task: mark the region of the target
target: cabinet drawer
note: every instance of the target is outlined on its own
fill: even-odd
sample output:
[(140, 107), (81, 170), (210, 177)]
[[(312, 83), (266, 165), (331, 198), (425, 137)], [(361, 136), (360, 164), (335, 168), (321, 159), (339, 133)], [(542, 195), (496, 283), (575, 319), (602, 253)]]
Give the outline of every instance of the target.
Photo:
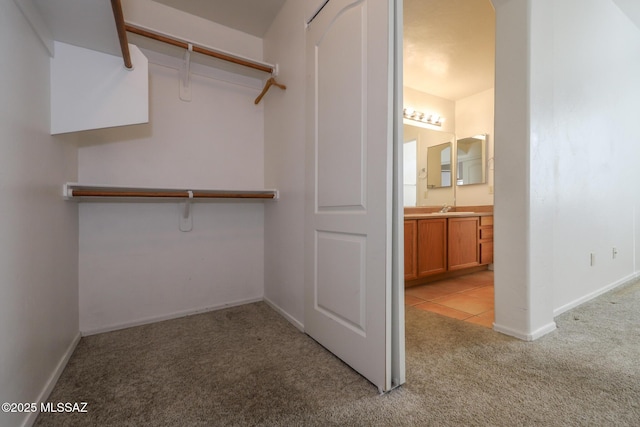
[(481, 216), (480, 219), (480, 226), (486, 226), (493, 225), (494, 223), (493, 218), (495, 217), (491, 216)]
[(488, 227), (490, 228), (480, 228), (480, 239), (483, 240), (489, 239), (493, 239), (493, 227)]

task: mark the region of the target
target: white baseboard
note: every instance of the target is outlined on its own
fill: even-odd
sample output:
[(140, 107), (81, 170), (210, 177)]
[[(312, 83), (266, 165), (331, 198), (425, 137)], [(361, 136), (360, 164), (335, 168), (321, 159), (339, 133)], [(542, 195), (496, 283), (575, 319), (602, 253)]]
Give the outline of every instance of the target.
[(640, 272), (637, 272), (630, 275), (612, 283), (600, 289), (590, 293), (584, 296), (562, 306), (555, 309), (553, 313), (554, 317), (555, 317), (566, 312), (615, 288), (625, 284), (639, 277), (640, 277)]
[(550, 323), (534, 331), (529, 332), (521, 331), (516, 330), (505, 326), (494, 323), (493, 328), (495, 331), (526, 341), (533, 341), (558, 328), (555, 322), (550, 322)]
[[(81, 338), (80, 332), (78, 332), (70, 344), (47, 381), (36, 401), (39, 404), (46, 401), (51, 393), (79, 342)], [(22, 424), (22, 426), (27, 427), (32, 426), (35, 422), (40, 411), (29, 413)]]
[(163, 315), (147, 317), (142, 319), (105, 326), (104, 327), (83, 329), (81, 331), (82, 336), (86, 336), (119, 330), (142, 325), (189, 316), (223, 309), (241, 305), (263, 301), (263, 298), (253, 298), (251, 299), (239, 300), (213, 306), (202, 308), (190, 309)]
[(534, 331), (529, 334), (529, 341), (533, 341), (557, 329), (557, 325), (555, 321), (553, 321), (541, 327)]
[(304, 333), (304, 325), (272, 301), (265, 297), (264, 302), (276, 311), (287, 320), (291, 323), (299, 330)]

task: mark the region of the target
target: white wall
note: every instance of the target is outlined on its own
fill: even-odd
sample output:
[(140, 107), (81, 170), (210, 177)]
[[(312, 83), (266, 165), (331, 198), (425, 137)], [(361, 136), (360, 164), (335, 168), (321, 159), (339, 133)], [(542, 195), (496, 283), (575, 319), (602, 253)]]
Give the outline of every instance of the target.
[(280, 75), (277, 79), (287, 86), (287, 91), (272, 90), (264, 97), (265, 109), (265, 186), (280, 189), (281, 201), (265, 206), (265, 299), (301, 329), (304, 318), (304, 208), (305, 174), (305, 31), (304, 24), (305, 2), (289, 0), (285, 4), (265, 37), (265, 61), (280, 64)]
[[(76, 149), (70, 140), (49, 136), (49, 54), (20, 12), (13, 1), (1, 1), (0, 6), (0, 142), (0, 279), (0, 402), (36, 402), (47, 397), (78, 338), (78, 291), (77, 262), (78, 250), (77, 207), (61, 198), (62, 183), (76, 178)], [(24, 413), (15, 414), (0, 412), (0, 425), (12, 426), (30, 422), (33, 418)]]
[[(531, 24), (530, 1), (492, 0), (496, 9), (496, 26), (495, 141), (501, 141), (495, 147), (496, 166), (495, 175), (494, 214), (495, 316), (494, 329), (524, 339), (533, 339), (556, 328), (553, 319), (551, 282), (532, 284), (531, 274), (545, 275), (550, 270), (549, 266), (530, 262), (531, 226), (529, 196), (532, 189), (529, 182), (530, 168), (529, 144), (530, 136), (530, 90), (529, 85), (530, 69), (530, 30)], [(551, 235), (552, 229), (538, 230), (546, 237)], [(539, 63), (540, 67), (552, 68), (552, 63)]]
[[(547, 228), (550, 222), (553, 233), (552, 243), (553, 307), (557, 313), (574, 306), (593, 294), (638, 272), (634, 258), (639, 242), (633, 232), (640, 210), (640, 196), (635, 183), (640, 182), (640, 170), (637, 165), (640, 154), (640, 138), (637, 131), (637, 114), (640, 109), (640, 30), (609, 0), (598, 0), (553, 2), (549, 0), (537, 16), (543, 25), (553, 25), (553, 72), (541, 71), (539, 81), (533, 81), (532, 92), (539, 86), (544, 98), (532, 100), (532, 112), (531, 181), (535, 191), (531, 195), (532, 212), (546, 219), (540, 226)], [(535, 247), (532, 256), (548, 256), (549, 248)], [(590, 267), (590, 252), (595, 254), (595, 265)], [(614, 246), (619, 252), (613, 259), (612, 252)], [(549, 11), (555, 16), (552, 21), (548, 16)]]
[(489, 134), (487, 156), (487, 182), (483, 184), (460, 186), (456, 186), (456, 205), (463, 206), (493, 205), (493, 195), (494, 175), (493, 164), (495, 140), (494, 135), (494, 89), (490, 89), (457, 101), (455, 102), (455, 110), (456, 138), (461, 139), (480, 134)]
[[(432, 129), (452, 133), (456, 133), (456, 123), (455, 102), (447, 99), (442, 98), (413, 89), (405, 86), (403, 90), (403, 107), (410, 107), (415, 110), (427, 113), (433, 113), (438, 114), (445, 119), (441, 127), (431, 127)], [(411, 121), (405, 119), (405, 124), (411, 124)]]
[(640, 4), (635, 0), (613, 0), (616, 5), (634, 22), (636, 26), (640, 27)]
[[(263, 297), (264, 231), (264, 203), (223, 202), (193, 204), (193, 231), (179, 232), (179, 203), (83, 203), (80, 207), (80, 327), (83, 333), (92, 333), (224, 306), (258, 300)], [(263, 106), (253, 103), (261, 88), (261, 81), (195, 66), (194, 70), (214, 77), (192, 74), (192, 102), (184, 102), (179, 99), (179, 75), (177, 69), (153, 63), (160, 62), (173, 66), (177, 63), (171, 58), (147, 52), (150, 59), (150, 124), (85, 132), (80, 135), (82, 145), (79, 150), (79, 182), (100, 184), (225, 189), (262, 189), (264, 182)]]
[[(640, 31), (610, 0), (571, 0), (556, 2), (551, 0), (519, 2), (495, 1), (498, 30), (496, 76), (496, 140), (510, 142), (496, 144), (495, 260), (496, 270), (496, 329), (527, 339), (533, 339), (555, 328), (553, 316), (637, 275), (638, 231), (640, 196), (632, 184), (640, 179), (640, 172), (636, 164), (640, 154), (635, 113), (639, 110), (640, 68)], [(590, 252), (596, 255), (596, 264), (590, 267)], [(612, 259), (612, 247), (618, 248), (618, 258)]]

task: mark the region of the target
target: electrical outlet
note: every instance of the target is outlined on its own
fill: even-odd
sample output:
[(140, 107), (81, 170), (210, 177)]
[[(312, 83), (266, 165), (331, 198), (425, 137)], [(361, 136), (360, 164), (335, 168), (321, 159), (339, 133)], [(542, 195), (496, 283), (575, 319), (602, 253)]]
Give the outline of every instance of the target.
[(590, 266), (594, 266), (595, 264), (595, 253), (591, 253), (590, 256)]
[(489, 185), (489, 194), (494, 194), (494, 189), (493, 185)]
[(617, 248), (613, 247), (612, 250), (612, 259), (616, 259), (618, 252)]

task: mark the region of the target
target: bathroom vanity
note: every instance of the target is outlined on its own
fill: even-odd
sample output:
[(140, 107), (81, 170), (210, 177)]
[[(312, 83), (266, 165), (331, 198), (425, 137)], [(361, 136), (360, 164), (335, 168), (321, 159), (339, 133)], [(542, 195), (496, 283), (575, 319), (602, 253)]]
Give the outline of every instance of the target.
[(464, 138), (458, 138), (456, 134), (404, 123), (403, 172), (405, 217), (404, 227), (405, 239), (404, 244), (405, 286), (412, 286), (486, 269), (493, 263), (493, 184), (493, 165), (488, 132)]
[(404, 230), (404, 238), (405, 286), (410, 286), (482, 269), (486, 269), (493, 261), (493, 212), (435, 212), (433, 213), (405, 213)]

